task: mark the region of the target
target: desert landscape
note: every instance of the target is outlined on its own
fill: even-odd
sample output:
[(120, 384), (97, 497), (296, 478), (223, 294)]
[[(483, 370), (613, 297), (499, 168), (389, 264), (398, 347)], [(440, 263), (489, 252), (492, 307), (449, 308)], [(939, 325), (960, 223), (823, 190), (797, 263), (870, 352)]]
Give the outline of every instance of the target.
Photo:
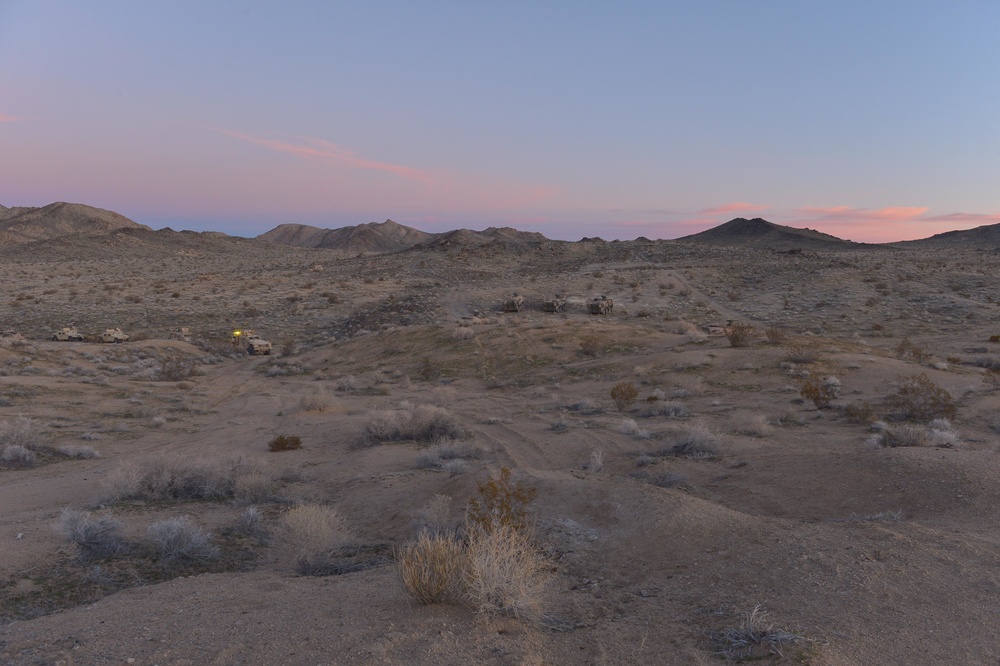
[[(331, 230), (286, 224), (256, 238), (149, 228), (110, 212), (75, 203), (0, 210), (0, 661), (4, 664), (709, 664), (746, 661), (823, 665), (1000, 663), (1000, 412), (1000, 314), (995, 283), (1000, 224), (896, 244), (854, 244), (819, 232), (740, 218), (681, 240), (559, 241), (509, 227), (430, 234), (389, 221)], [(271, 354), (250, 354), (232, 337), (250, 329), (272, 343)], [(94, 341), (107, 328), (120, 328), (130, 339), (117, 344)], [(608, 314), (591, 314), (587, 305), (602, 296), (615, 302)], [(84, 340), (52, 340), (61, 327), (76, 327)], [(504, 300), (515, 293), (524, 303), (505, 312)]]

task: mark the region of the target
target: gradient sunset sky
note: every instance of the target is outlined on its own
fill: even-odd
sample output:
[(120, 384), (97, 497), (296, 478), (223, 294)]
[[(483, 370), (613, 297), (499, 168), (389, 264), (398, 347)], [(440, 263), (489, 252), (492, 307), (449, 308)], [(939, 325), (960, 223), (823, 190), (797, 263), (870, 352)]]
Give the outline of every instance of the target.
[(911, 239), (1000, 221), (1000, 1), (762, 0), (457, 2), (313, 2), (0, 0), (0, 205), (33, 207), (66, 200), (110, 209), (150, 226), (256, 235), (285, 222), (334, 228), (389, 218), (428, 231), (508, 225), (558, 238), (677, 238), (743, 215), (822, 231), (861, 242)]

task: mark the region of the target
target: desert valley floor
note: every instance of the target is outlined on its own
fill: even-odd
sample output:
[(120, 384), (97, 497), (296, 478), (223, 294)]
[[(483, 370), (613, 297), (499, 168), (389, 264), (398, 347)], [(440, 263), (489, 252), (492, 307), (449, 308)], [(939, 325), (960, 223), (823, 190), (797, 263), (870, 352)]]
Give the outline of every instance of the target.
[[(0, 664), (44, 664), (712, 664), (751, 658), (769, 664), (1000, 664), (1000, 309), (994, 247), (969, 245), (825, 247), (820, 241), (798, 247), (644, 240), (557, 242), (504, 230), (384, 253), (296, 247), (211, 234), (126, 230), (0, 246), (0, 453)], [(469, 500), (504, 467), (534, 496), (529, 505), (539, 565), (523, 613), (485, 612), (467, 599), (423, 605), (406, 592), (394, 561), (400, 547), (428, 528), (461, 535)], [(181, 525), (209, 540), (203, 557), (167, 557), (153, 546), (161, 524)], [(121, 529), (122, 550), (95, 554), (66, 535), (73, 518)], [(71, 324), (87, 335), (118, 326), (132, 336), (125, 344), (52, 341), (52, 330)], [(231, 332), (251, 328), (274, 343), (270, 356), (251, 356), (231, 345)], [(305, 536), (288, 517), (302, 507), (328, 510)], [(219, 485), (211, 494), (170, 486), (183, 476)], [(588, 315), (587, 302), (604, 294), (616, 303), (610, 315)], [(501, 299), (515, 292), (526, 298), (521, 312), (502, 312)], [(564, 312), (544, 312), (541, 303), (558, 293), (568, 297)], [(270, 451), (278, 436), (301, 439), (297, 450)], [(406, 427), (426, 416), (435, 424), (430, 433)], [(178, 326), (190, 329), (190, 341), (168, 339)]]

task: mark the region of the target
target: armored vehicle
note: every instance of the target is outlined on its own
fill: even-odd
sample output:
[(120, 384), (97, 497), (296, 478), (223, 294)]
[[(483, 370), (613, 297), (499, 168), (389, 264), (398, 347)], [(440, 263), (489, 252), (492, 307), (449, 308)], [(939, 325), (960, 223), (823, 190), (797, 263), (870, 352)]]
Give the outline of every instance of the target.
[(272, 350), (272, 343), (259, 337), (254, 333), (252, 333), (246, 340), (247, 345), (246, 350), (249, 355), (270, 355)]
[(98, 341), (105, 343), (122, 343), (129, 340), (130, 336), (122, 331), (120, 328), (108, 328), (98, 336)]
[(604, 296), (594, 299), (588, 303), (588, 309), (590, 314), (602, 315), (609, 314), (613, 311), (614, 301)]
[(567, 299), (558, 293), (554, 298), (543, 301), (543, 311), (548, 312), (563, 312), (567, 303)]
[(520, 312), (524, 302), (524, 297), (515, 292), (504, 299), (503, 304), (503, 312)]
[(67, 326), (55, 331), (52, 337), (52, 341), (83, 341), (84, 337), (74, 326)]

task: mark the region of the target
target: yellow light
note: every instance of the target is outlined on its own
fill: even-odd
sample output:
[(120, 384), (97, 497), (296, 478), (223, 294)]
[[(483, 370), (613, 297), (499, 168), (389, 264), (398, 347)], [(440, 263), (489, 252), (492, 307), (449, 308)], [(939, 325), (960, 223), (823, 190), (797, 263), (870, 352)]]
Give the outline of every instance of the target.
[(237, 337), (241, 335), (241, 331), (237, 330), (238, 331), (234, 331), (233, 335)]

